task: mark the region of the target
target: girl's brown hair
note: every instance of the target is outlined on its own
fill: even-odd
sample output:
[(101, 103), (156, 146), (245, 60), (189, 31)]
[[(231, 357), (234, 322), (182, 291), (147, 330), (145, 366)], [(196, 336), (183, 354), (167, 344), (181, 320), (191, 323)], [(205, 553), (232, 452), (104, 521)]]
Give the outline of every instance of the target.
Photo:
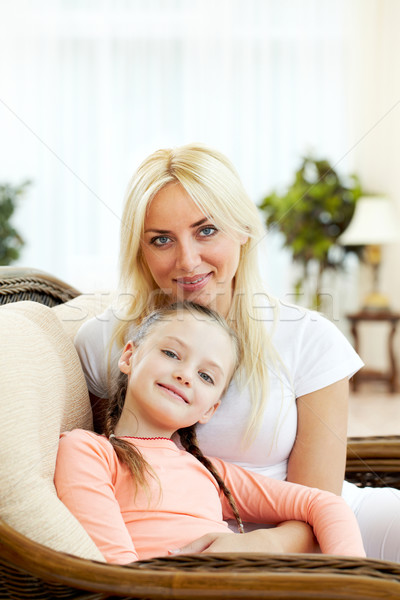
[[(104, 432), (112, 445), (120, 461), (128, 467), (135, 481), (141, 487), (149, 494), (149, 489), (147, 480), (148, 476), (156, 477), (154, 471), (144, 458), (139, 449), (133, 444), (115, 436), (114, 431), (119, 420), (124, 406), (128, 382), (128, 375), (120, 373), (115, 392), (111, 396), (105, 417)], [(230, 337), (235, 351), (235, 364), (232, 374), (241, 360), (241, 347), (236, 333), (228, 326), (226, 322), (218, 313), (207, 307), (190, 302), (184, 301), (153, 311), (142, 323), (132, 336), (132, 340), (136, 346), (147, 336), (156, 324), (172, 316), (178, 316), (180, 311), (188, 311), (207, 318), (221, 326)], [(183, 448), (201, 462), (211, 473), (229, 502), (239, 527), (239, 531), (243, 533), (243, 525), (232, 495), (214, 466), (210, 460), (204, 456), (198, 445), (194, 424), (193, 426), (180, 429), (178, 432)], [(230, 382), (226, 381), (224, 393)]]

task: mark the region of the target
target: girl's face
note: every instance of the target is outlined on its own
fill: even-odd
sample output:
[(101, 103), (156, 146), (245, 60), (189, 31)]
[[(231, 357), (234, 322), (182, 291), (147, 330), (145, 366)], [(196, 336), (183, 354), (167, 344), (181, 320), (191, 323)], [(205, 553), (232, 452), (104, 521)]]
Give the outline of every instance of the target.
[(136, 349), (130, 341), (125, 348), (119, 363), (120, 370), (128, 375), (128, 385), (125, 402), (121, 417), (116, 428), (116, 435), (132, 435), (140, 437), (169, 437), (180, 428), (190, 426), (197, 422), (206, 423), (211, 417), (220, 403), (220, 399), (227, 384), (231, 377), (235, 362), (235, 351), (228, 333), (219, 325), (198, 314), (194, 316), (186, 310), (179, 315), (156, 323)]
[(247, 241), (247, 237), (235, 238), (229, 237), (215, 226), (210, 216), (203, 214), (180, 184), (173, 183), (167, 185), (156, 194), (149, 206), (144, 223), (144, 234), (141, 243), (141, 248), (148, 267), (157, 285), (166, 293), (171, 295), (173, 301), (186, 299), (215, 309), (223, 316), (227, 315), (231, 303), (234, 277), (239, 263), (241, 245)]

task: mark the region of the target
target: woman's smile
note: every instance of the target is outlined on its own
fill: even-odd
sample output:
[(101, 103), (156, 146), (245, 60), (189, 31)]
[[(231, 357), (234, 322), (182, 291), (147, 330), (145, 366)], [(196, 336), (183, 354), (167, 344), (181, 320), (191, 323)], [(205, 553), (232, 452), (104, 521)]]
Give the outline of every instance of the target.
[(177, 183), (169, 183), (158, 192), (149, 205), (145, 220), (141, 248), (151, 274), (157, 286), (176, 300), (187, 299), (214, 308), (224, 316), (228, 313), (231, 302), (235, 275), (239, 262), (241, 246), (248, 238), (240, 239), (219, 230), (212, 220), (212, 215), (205, 215), (199, 208), (181, 185)]
[(191, 277), (177, 277), (175, 280), (177, 284), (183, 291), (191, 293), (191, 292), (200, 290), (204, 288), (208, 283), (213, 274), (214, 273), (210, 272), (205, 274), (195, 275)]

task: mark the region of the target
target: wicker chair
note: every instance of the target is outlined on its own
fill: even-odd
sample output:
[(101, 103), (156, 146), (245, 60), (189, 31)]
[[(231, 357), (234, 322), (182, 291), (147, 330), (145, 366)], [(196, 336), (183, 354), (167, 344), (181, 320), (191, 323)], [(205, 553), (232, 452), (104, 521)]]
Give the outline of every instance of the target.
[[(193, 599), (197, 598), (256, 599), (272, 598), (306, 600), (313, 598), (333, 599), (378, 598), (396, 599), (400, 598), (400, 565), (384, 561), (315, 555), (223, 554), (179, 556), (141, 561), (129, 566), (117, 566), (80, 558), (50, 548), (29, 539), (0, 519), (0, 599), (75, 599), (96, 600), (121, 598), (140, 599)], [(400, 437), (350, 438), (348, 447), (347, 478), (361, 485), (381, 486), (390, 485), (400, 488)], [(79, 292), (45, 273), (24, 269), (0, 268), (0, 304), (30, 299), (52, 307), (78, 296)]]
[(27, 300), (39, 302), (50, 307), (66, 302), (79, 295), (79, 291), (45, 272), (27, 268), (0, 267), (0, 305), (14, 302)]

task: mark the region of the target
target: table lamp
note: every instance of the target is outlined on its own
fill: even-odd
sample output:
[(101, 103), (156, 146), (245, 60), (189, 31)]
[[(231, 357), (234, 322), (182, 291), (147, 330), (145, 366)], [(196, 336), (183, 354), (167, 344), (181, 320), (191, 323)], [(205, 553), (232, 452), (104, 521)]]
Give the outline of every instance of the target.
[(379, 291), (379, 273), (382, 255), (381, 245), (400, 242), (400, 220), (393, 202), (384, 197), (372, 196), (360, 197), (357, 202), (354, 215), (348, 227), (338, 239), (338, 243), (344, 246), (364, 246), (363, 257), (366, 263), (373, 269), (372, 290), (365, 299), (363, 309), (368, 310), (389, 310), (389, 298)]

